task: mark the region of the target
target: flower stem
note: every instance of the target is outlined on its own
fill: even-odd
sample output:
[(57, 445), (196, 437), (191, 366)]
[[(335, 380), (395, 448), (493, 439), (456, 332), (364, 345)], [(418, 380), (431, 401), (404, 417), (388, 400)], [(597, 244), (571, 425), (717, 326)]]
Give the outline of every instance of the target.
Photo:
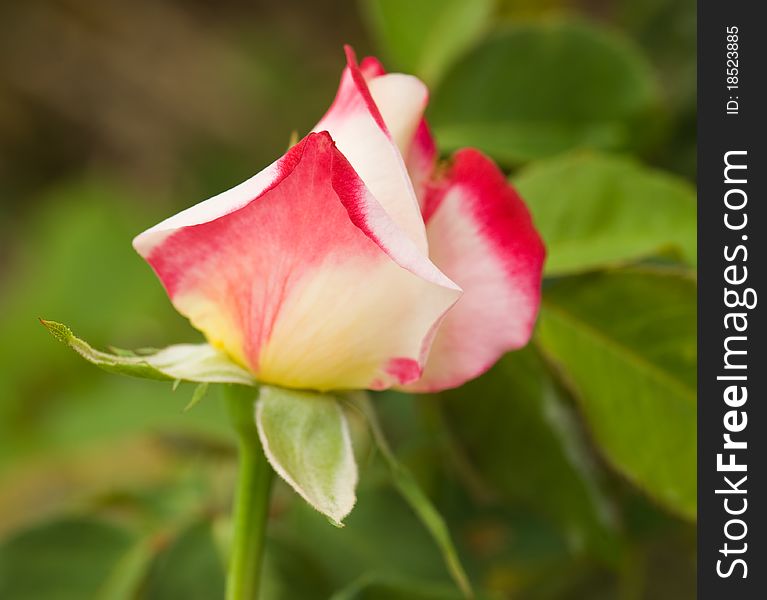
[(256, 393), (253, 388), (241, 386), (227, 386), (226, 392), (231, 420), (238, 435), (239, 465), (233, 511), (233, 538), (226, 587), (226, 600), (257, 600), (259, 590), (261, 565), (264, 549), (266, 528), (273, 471), (264, 454), (255, 424), (254, 407)]

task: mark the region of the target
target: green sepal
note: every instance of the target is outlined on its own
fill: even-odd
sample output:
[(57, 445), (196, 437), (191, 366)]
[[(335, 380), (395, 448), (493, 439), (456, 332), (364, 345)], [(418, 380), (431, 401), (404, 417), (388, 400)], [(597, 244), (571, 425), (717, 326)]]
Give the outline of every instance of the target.
[(325, 516), (336, 526), (342, 526), (342, 521), (351, 511), (356, 501), (356, 489), (358, 474), (346, 417), (337, 399), (331, 395), (266, 386), (262, 386), (256, 406), (256, 424), (264, 452), (275, 471), (301, 496), (314, 508)]
[(208, 344), (182, 344), (172, 345), (160, 350), (152, 350), (139, 354), (122, 350), (110, 353), (96, 350), (83, 340), (75, 336), (69, 327), (57, 322), (40, 319), (42, 323), (55, 338), (64, 343), (86, 360), (107, 371), (141, 378), (165, 381), (181, 381), (203, 383), (230, 383), (248, 385), (256, 385), (256, 381), (249, 372), (234, 362), (222, 352)]
[(372, 436), (377, 447), (389, 469), (392, 480), (397, 490), (429, 532), (440, 551), (448, 571), (465, 598), (475, 598), (470, 581), (464, 569), (446, 523), (407, 467), (399, 462), (388, 443), (379, 423), (374, 409), (366, 392), (357, 392), (347, 396), (351, 405), (363, 413), (369, 425)]

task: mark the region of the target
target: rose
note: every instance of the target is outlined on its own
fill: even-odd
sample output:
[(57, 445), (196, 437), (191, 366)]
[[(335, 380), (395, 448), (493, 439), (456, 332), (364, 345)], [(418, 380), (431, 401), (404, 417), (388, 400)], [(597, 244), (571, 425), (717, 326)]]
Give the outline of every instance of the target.
[(136, 237), (133, 245), (155, 270), (175, 307), (210, 341), (262, 382), (285, 387), (320, 390), (404, 387), (421, 392), (457, 386), (487, 370), (503, 353), (527, 344), (538, 310), (544, 248), (522, 200), (490, 159), (473, 149), (457, 151), (445, 168), (435, 169), (436, 150), (423, 114), (429, 92), (415, 76), (385, 73), (377, 59), (367, 58), (358, 66), (352, 50), (347, 48), (347, 63), (335, 101), (315, 129), (273, 164), (238, 186), (175, 215)]
[(232, 600), (256, 597), (272, 477), (275, 472), (311, 505), (339, 526), (355, 505), (358, 474), (347, 417), (352, 409), (365, 420), (398, 489), (432, 535), (453, 578), (466, 597), (473, 597), (471, 586), (441, 516), (390, 449), (366, 394), (344, 390), (403, 388), (420, 392), (455, 387), (485, 371), (504, 353), (527, 343), (538, 311), (544, 249), (523, 202), (492, 161), (475, 150), (461, 150), (445, 165), (436, 167), (436, 149), (423, 115), (428, 91), (414, 76), (386, 74), (378, 61), (369, 57), (359, 67), (350, 48), (347, 63), (335, 101), (316, 127), (280, 159), (244, 183), (173, 216), (136, 237), (133, 245), (157, 273), (175, 307), (203, 332), (210, 344), (178, 344), (152, 352), (103, 352), (93, 348), (61, 323), (42, 321), (51, 332), (87, 360), (109, 371), (153, 379), (198, 382), (190, 407), (201, 399), (209, 383), (223, 384), (240, 456), (226, 594)]

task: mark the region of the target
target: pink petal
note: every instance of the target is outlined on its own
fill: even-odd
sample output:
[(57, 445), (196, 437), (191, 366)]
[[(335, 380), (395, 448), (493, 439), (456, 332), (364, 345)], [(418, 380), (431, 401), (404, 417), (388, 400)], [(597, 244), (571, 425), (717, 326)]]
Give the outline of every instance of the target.
[(379, 205), (326, 132), (307, 136), (265, 171), (233, 189), (185, 211), (138, 236), (133, 243), (159, 276), (175, 307), (215, 345), (253, 372), (260, 381), (290, 387), (315, 389), (380, 388), (407, 383), (420, 376), (422, 363), (437, 324), (461, 291), (428, 260)]
[[(388, 75), (380, 61), (374, 57), (366, 57), (360, 65), (360, 69), (369, 86), (371, 95), (380, 112), (388, 129), (399, 134), (392, 134), (404, 159), (419, 202), (423, 201), (426, 184), (433, 174), (438, 154), (434, 140), (426, 120), (422, 117), (428, 98), (428, 92), (424, 86), (410, 95), (405, 93), (405, 84), (398, 90), (397, 81), (402, 75)], [(412, 114), (415, 109), (420, 119), (416, 124)], [(418, 104), (419, 96), (423, 96), (422, 104)]]
[(372, 78), (387, 74), (381, 62), (375, 57), (369, 56), (364, 58), (360, 64), (360, 71), (367, 82)]
[[(347, 62), (335, 100), (326, 114), (315, 127), (314, 132), (327, 131), (376, 199), (383, 207), (395, 223), (401, 227), (423, 253), (428, 253), (425, 230), (416, 196), (396, 140), (406, 138), (411, 130), (415, 132), (425, 105), (427, 93), (425, 86), (415, 78), (405, 75), (373, 77), (380, 96), (396, 103), (395, 109), (400, 116), (394, 129), (390, 130), (373, 98), (364, 74), (357, 65), (353, 51), (347, 46)], [(366, 72), (371, 76), (379, 70), (380, 64), (367, 61)]]
[(419, 201), (423, 208), (428, 182), (433, 176), (438, 155), (436, 145), (426, 120), (422, 119), (406, 155), (406, 165)]
[(529, 341), (539, 307), (542, 270), (546, 250), (521, 198), (490, 159), (473, 149), (456, 152), (447, 173), (429, 188), (424, 211), (430, 248), (430, 257), (443, 272), (463, 288), (464, 294), (444, 319), (436, 335), (422, 378), (408, 388), (417, 391), (435, 391), (458, 386), (486, 371), (505, 353), (523, 346)]

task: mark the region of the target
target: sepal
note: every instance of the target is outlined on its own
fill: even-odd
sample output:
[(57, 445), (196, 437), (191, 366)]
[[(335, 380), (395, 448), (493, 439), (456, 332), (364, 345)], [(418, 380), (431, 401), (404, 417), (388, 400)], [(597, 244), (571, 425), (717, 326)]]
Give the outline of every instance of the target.
[(358, 474), (346, 417), (337, 399), (330, 395), (266, 386), (262, 386), (256, 406), (256, 423), (263, 450), (271, 466), (292, 488), (314, 508), (325, 516), (336, 526), (342, 526), (342, 521), (351, 511), (356, 501), (356, 489)]
[(256, 386), (256, 381), (249, 372), (237, 364), (221, 351), (208, 344), (182, 344), (172, 345), (160, 350), (151, 350), (135, 353), (122, 350), (114, 352), (104, 352), (95, 349), (83, 340), (75, 336), (69, 327), (57, 322), (40, 319), (42, 323), (55, 338), (64, 343), (86, 360), (107, 371), (141, 378), (165, 381), (182, 381), (202, 383), (229, 383)]
[(390, 446), (378, 421), (377, 415), (367, 392), (361, 391), (345, 395), (349, 405), (364, 415), (369, 426), (371, 435), (389, 470), (393, 484), (402, 497), (409, 505), (423, 525), (427, 529), (442, 555), (446, 567), (452, 579), (465, 598), (470, 599), (475, 597), (471, 583), (462, 564), (446, 522), (407, 467), (399, 461)]

